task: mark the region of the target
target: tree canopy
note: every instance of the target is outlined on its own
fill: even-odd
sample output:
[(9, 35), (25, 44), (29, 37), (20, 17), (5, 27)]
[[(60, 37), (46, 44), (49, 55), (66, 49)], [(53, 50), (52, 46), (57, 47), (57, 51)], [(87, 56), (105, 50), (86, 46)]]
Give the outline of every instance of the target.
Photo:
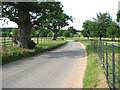
[[(10, 21), (16, 22), (18, 25), (19, 30), (18, 31), (18, 35), (17, 37), (19, 38), (16, 44), (19, 46), (23, 47), (24, 48), (29, 48), (31, 49), (35, 47), (35, 43), (31, 40), (31, 31), (32, 27), (34, 24), (33, 20), (34, 21), (36, 21), (37, 17), (42, 15), (42, 5), (41, 7), (40, 3), (36, 2), (3, 2), (3, 4), (2, 8), (3, 8), (2, 12), (2, 16), (10, 19)], [(34, 47), (31, 47), (32, 46)]]
[[(18, 25), (18, 33), (17, 37), (20, 39), (17, 41), (17, 45), (20, 46), (24, 48), (29, 48), (31, 49), (35, 47), (35, 43), (31, 40), (31, 31), (32, 27), (36, 27), (44, 29), (48, 29), (52, 31), (53, 33), (53, 38), (55, 41), (57, 33), (62, 27), (69, 25), (68, 20), (71, 20), (72, 22), (72, 17), (71, 17), (64, 13), (63, 12), (62, 7), (64, 6), (59, 2), (40, 2), (42, 3), (36, 2), (3, 2), (2, 8), (3, 8), (2, 12), (2, 16), (5, 17), (9, 18), (12, 21), (17, 23)], [(29, 47), (32, 46), (34, 47)], [(37, 35), (37, 32), (36, 33)]]
[(107, 28), (107, 32), (106, 32), (108, 37), (112, 38), (112, 40), (115, 39), (116, 36), (118, 36), (118, 32), (120, 34), (118, 31), (119, 27), (115, 22), (111, 22), (109, 27)]
[(83, 26), (83, 30), (82, 33), (84, 37), (99, 37), (101, 41), (102, 36), (103, 37), (107, 37), (108, 36), (107, 32), (107, 28), (109, 31), (108, 27), (110, 27), (110, 24), (113, 22), (111, 17), (109, 13), (107, 12), (105, 13), (97, 13), (97, 18), (93, 18), (93, 21), (87, 20), (84, 22), (82, 28)]
[(68, 30), (71, 32), (69, 33), (76, 34), (77, 30), (72, 26), (70, 27), (68, 27)]
[[(46, 7), (42, 9), (44, 10), (42, 11), (46, 11), (45, 12), (42, 17), (40, 17), (38, 21), (35, 23), (38, 23), (38, 26), (43, 26), (41, 27), (46, 28), (52, 31), (53, 35), (53, 40), (56, 40), (57, 36), (57, 32), (62, 28), (69, 25), (68, 20), (72, 21), (72, 17), (67, 15), (68, 14), (63, 13), (62, 7), (64, 6), (59, 2), (46, 2), (45, 5), (46, 3)], [(44, 17), (44, 21), (43, 19)]]
[(89, 29), (91, 21), (90, 20), (86, 20), (83, 24), (82, 27), (84, 28), (82, 32), (82, 33), (84, 37), (88, 37), (89, 39), (90, 35), (90, 27)]

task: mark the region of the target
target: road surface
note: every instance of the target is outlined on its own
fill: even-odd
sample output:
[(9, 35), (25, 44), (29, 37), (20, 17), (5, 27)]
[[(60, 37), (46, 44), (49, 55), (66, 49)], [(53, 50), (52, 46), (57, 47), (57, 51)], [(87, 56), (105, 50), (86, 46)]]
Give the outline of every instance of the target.
[(76, 66), (78, 61), (82, 56), (82, 50), (81, 45), (76, 42), (72, 41), (67, 41), (69, 42), (65, 45), (55, 50), (49, 51), (39, 55), (27, 58), (17, 61), (11, 63), (3, 66), (2, 69), (3, 70), (2, 75), (2, 87), (5, 88), (64, 88), (64, 86), (71, 75), (71, 74), (74, 70), (75, 66)]

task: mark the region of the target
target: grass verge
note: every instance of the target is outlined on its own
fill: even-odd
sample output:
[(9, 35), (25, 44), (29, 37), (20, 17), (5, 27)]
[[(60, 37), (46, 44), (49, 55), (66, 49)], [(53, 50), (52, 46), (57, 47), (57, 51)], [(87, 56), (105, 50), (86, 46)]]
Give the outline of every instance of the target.
[(67, 42), (65, 41), (58, 41), (60, 42), (48, 43), (43, 43), (36, 45), (37, 46), (33, 49), (26, 49), (18, 47), (12, 46), (14, 47), (10, 46), (6, 47), (6, 50), (4, 51), (2, 51), (2, 65), (6, 64), (10, 62), (15, 61), (19, 59), (21, 59), (27, 57), (36, 55), (44, 52), (47, 51), (54, 49), (60, 46), (65, 44)]
[[(91, 44), (84, 42), (82, 42), (78, 40), (75, 41), (77, 41), (84, 44), (86, 47), (88, 54), (88, 61), (86, 70), (83, 83), (83, 88), (98, 88), (96, 87), (101, 88), (107, 88), (108, 87), (106, 83), (107, 83), (105, 80), (105, 76), (101, 67), (101, 63), (97, 54), (93, 51), (93, 46), (92, 48)], [(101, 77), (101, 76), (104, 78), (103, 80)], [(104, 83), (101, 83), (102, 82)]]

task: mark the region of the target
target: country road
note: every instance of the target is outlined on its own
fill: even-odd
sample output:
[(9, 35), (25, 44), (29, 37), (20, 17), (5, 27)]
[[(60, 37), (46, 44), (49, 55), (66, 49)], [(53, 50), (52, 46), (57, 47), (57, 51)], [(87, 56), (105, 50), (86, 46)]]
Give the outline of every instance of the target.
[(64, 88), (64, 86), (68, 80), (75, 68), (77, 64), (79, 59), (83, 57), (82, 54), (82, 50), (83, 52), (81, 45), (76, 42), (72, 41), (67, 41), (69, 42), (65, 45), (57, 49), (50, 51), (44, 53), (39, 55), (27, 58), (7, 64), (2, 67), (2, 87), (5, 88)]

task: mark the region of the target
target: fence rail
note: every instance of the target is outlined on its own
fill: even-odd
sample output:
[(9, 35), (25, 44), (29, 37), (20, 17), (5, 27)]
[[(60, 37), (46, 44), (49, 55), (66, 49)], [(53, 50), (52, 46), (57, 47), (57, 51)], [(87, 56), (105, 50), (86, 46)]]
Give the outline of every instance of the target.
[(85, 39), (78, 39), (82, 42), (84, 42), (92, 46), (94, 50), (93, 51), (99, 56), (101, 63), (101, 65), (105, 74), (108, 84), (110, 88), (115, 88), (113, 89), (117, 88), (120, 88), (120, 55), (119, 57), (120, 53), (120, 45), (118, 45), (106, 42), (93, 39), (87, 39), (89, 40)]
[[(120, 73), (119, 75), (120, 69), (120, 58), (118, 58), (118, 54), (120, 53), (120, 45), (117, 45), (109, 43), (103, 41), (93, 40), (92, 38), (91, 43), (92, 47), (93, 45), (94, 50), (98, 55), (101, 61), (101, 63), (102, 67), (107, 79), (109, 87), (112, 88), (118, 88), (118, 87), (120, 84)], [(117, 51), (117, 55), (116, 53)]]
[[(6, 47), (13, 46), (14, 46), (13, 40), (15, 39), (12, 37), (0, 37), (0, 47), (1, 45), (4, 51), (6, 50)], [(41, 44), (39, 43), (43, 44), (48, 43), (53, 43), (57, 41), (55, 39), (53, 42), (52, 37), (32, 37), (31, 40), (32, 40), (37, 44)], [(57, 38), (57, 40), (65, 40), (62, 38)]]

